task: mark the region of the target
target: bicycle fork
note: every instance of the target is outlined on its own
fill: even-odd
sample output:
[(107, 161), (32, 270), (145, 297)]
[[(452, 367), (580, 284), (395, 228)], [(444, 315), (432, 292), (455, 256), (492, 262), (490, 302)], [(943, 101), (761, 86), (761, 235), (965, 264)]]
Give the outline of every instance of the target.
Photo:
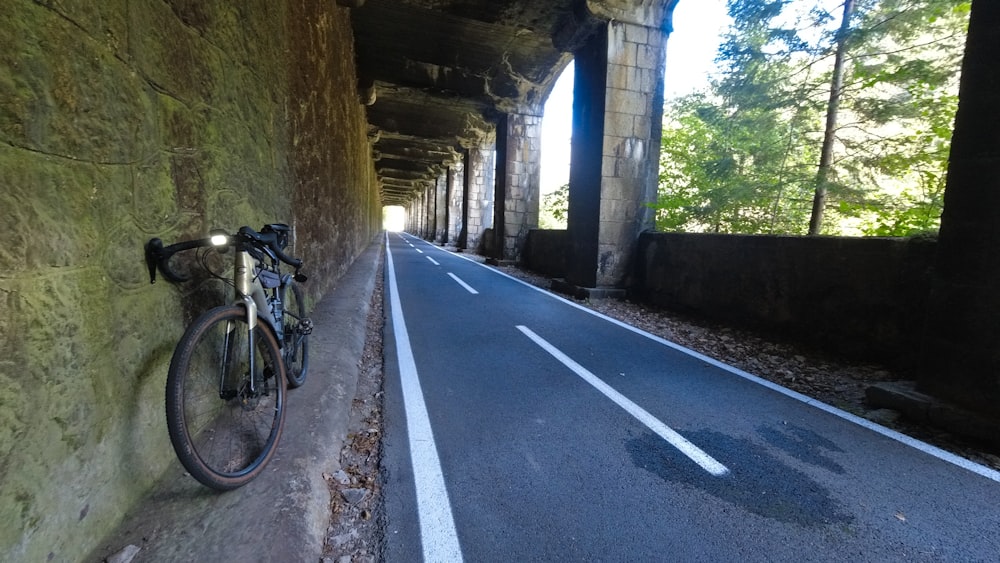
[[(257, 381), (255, 366), (255, 341), (253, 337), (257, 321), (257, 305), (252, 296), (252, 282), (253, 260), (249, 253), (244, 251), (237, 251), (235, 258), (235, 268), (234, 277), (236, 284), (236, 293), (241, 299), (246, 308), (249, 372), (249, 390), (252, 396), (257, 394)], [(229, 341), (235, 328), (232, 323), (227, 327), (225, 355), (228, 355), (230, 350)], [(222, 363), (224, 371), (229, 363), (229, 358), (224, 358)], [(223, 388), (225, 373), (222, 373), (220, 381), (220, 392)]]

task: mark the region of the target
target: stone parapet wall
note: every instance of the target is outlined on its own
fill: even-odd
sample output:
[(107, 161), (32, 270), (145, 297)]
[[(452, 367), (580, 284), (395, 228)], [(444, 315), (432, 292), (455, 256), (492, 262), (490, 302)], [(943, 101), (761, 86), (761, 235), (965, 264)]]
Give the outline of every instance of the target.
[(842, 355), (885, 362), (904, 369), (910, 368), (920, 339), (925, 301), (928, 295), (935, 249), (933, 240), (917, 239), (753, 236), (664, 233), (645, 233), (640, 237), (637, 262), (630, 293), (646, 302), (711, 320), (779, 333)]
[[(932, 239), (823, 238), (662, 233), (647, 232), (640, 236), (635, 270), (629, 272), (629, 298), (705, 319), (784, 335), (831, 352), (857, 358), (882, 361), (905, 370), (912, 370), (919, 346), (936, 245)], [(522, 264), (532, 270), (557, 279), (565, 275), (569, 242), (566, 230), (531, 230)]]
[(170, 242), (207, 235), (209, 230), (284, 221), (296, 227), (293, 253), (306, 259), (310, 298), (319, 299), (380, 230), (381, 210), (366, 134), (365, 117), (357, 98), (349, 13), (331, 3), (250, 1), (234, 3), (133, 0), (126, 2), (44, 2), (9, 0), (0, 13), (0, 215), (7, 232), (0, 253), (0, 434), (0, 555), (3, 561), (80, 560), (175, 460), (165, 430), (163, 385), (172, 350), (188, 322), (202, 309), (225, 297), (219, 284), (150, 285), (143, 257), (143, 243), (154, 235)]

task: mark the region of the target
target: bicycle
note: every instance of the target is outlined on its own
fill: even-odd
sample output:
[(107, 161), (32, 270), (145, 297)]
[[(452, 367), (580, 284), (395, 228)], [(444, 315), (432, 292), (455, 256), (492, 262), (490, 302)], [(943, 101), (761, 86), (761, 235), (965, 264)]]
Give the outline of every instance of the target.
[[(144, 248), (151, 283), (155, 283), (157, 269), (166, 280), (179, 284), (190, 279), (170, 267), (170, 258), (178, 252), (201, 248), (197, 259), (207, 273), (235, 288), (234, 302), (208, 310), (195, 319), (178, 342), (170, 363), (166, 385), (166, 414), (168, 434), (176, 454), (187, 472), (203, 485), (222, 491), (238, 488), (258, 476), (274, 455), (284, 424), (286, 387), (299, 388), (305, 381), (308, 368), (308, 337), (314, 325), (306, 315), (300, 284), (307, 280), (300, 272), (303, 262), (285, 254), (290, 228), (283, 224), (268, 224), (258, 232), (244, 225), (234, 235), (216, 231), (208, 238), (179, 242), (165, 247), (159, 238), (149, 239)], [(229, 247), (236, 248), (231, 280), (213, 271), (207, 260), (212, 248), (226, 253)], [(280, 263), (294, 267), (295, 274), (281, 273)]]

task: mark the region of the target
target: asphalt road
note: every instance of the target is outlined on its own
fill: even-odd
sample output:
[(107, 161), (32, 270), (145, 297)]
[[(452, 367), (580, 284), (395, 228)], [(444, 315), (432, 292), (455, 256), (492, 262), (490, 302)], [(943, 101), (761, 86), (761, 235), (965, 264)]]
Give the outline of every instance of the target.
[(386, 560), (391, 561), (1000, 561), (1000, 474), (853, 417), (606, 318), (407, 234), (388, 234), (385, 424)]

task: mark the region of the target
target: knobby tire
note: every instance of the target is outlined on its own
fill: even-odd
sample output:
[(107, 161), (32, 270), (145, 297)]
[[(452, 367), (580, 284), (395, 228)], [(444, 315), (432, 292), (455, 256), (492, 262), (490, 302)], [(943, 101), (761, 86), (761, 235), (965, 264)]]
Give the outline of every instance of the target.
[(246, 484), (260, 473), (273, 456), (283, 428), (286, 382), (280, 347), (271, 329), (260, 317), (254, 329), (255, 371), (258, 375), (256, 393), (249, 389), (248, 330), (245, 306), (230, 305), (215, 308), (201, 315), (191, 324), (178, 344), (171, 361), (166, 384), (166, 411), (169, 436), (177, 456), (188, 473), (201, 483), (216, 490), (230, 490)]

